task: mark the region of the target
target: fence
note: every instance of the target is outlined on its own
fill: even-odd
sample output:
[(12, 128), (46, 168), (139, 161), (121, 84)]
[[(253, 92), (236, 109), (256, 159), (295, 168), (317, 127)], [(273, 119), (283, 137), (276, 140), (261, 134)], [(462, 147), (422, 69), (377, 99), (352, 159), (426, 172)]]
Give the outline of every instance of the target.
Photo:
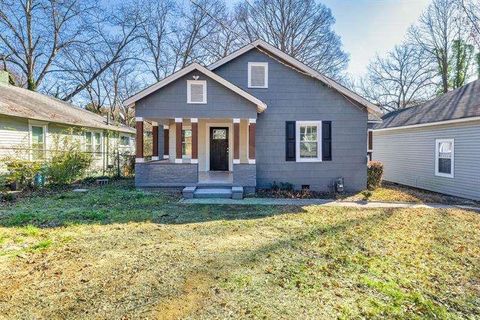
[[(92, 176), (106, 176), (129, 177), (133, 175), (135, 156), (132, 151), (127, 148), (123, 150), (120, 148), (116, 148), (111, 151), (81, 151), (83, 154), (92, 154), (92, 162), (89, 169), (87, 171), (87, 175)], [(41, 149), (18, 147), (4, 147), (0, 146), (0, 172), (5, 171), (6, 169), (6, 163), (10, 160), (19, 160), (45, 162), (50, 161), (54, 155), (58, 155), (62, 153), (68, 153), (68, 150), (48, 149)]]

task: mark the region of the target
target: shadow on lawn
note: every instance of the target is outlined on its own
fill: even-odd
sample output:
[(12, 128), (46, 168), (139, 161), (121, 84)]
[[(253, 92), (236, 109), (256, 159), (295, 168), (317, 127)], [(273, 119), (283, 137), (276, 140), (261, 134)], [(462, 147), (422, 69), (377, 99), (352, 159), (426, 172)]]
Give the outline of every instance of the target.
[(38, 195), (22, 199), (15, 203), (0, 207), (0, 227), (20, 227), (30, 225), (42, 228), (51, 228), (63, 226), (82, 224), (107, 224), (137, 222), (149, 222), (161, 224), (183, 224), (225, 220), (258, 219), (275, 215), (300, 213), (305, 211), (302, 207), (294, 206), (249, 206), (227, 205), (179, 205), (180, 194), (176, 193), (153, 193), (138, 191), (128, 184), (94, 188), (86, 193), (77, 193), (69, 191), (61, 192), (55, 195)]

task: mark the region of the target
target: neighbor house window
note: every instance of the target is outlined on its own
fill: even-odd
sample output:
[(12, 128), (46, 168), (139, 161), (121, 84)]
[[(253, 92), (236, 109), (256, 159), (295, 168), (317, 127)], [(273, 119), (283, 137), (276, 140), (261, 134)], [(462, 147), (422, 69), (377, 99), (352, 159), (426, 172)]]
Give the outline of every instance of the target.
[(95, 157), (101, 157), (102, 149), (103, 149), (102, 140), (102, 134), (99, 132), (86, 132), (85, 135), (85, 150), (90, 153), (93, 153), (94, 158)]
[(123, 146), (130, 146), (130, 138), (127, 136), (121, 136), (120, 139), (120, 145)]
[(454, 178), (454, 139), (436, 139), (435, 156), (435, 175), (440, 176)]
[(32, 160), (41, 160), (45, 158), (46, 146), (45, 140), (45, 135), (46, 127), (44, 126), (40, 126), (32, 125), (30, 126), (31, 136), (31, 154)]
[(322, 160), (321, 149), (321, 131), (322, 133), (321, 121), (312, 122), (306, 121), (296, 121), (296, 153), (298, 162), (316, 162)]
[(248, 88), (268, 88), (268, 63), (262, 62), (248, 62)]
[(192, 152), (192, 133), (191, 129), (183, 129), (182, 132), (182, 157), (185, 158), (191, 158)]
[(207, 84), (205, 80), (188, 80), (187, 83), (187, 103), (192, 104), (203, 104), (207, 103)]

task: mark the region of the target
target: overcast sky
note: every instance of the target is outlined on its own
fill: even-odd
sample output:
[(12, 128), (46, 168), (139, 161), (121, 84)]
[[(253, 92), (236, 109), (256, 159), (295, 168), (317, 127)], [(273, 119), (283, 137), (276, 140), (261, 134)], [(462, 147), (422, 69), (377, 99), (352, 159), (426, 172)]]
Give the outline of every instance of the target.
[(344, 49), (350, 54), (349, 72), (354, 76), (362, 76), (369, 61), (376, 53), (383, 54), (402, 41), (409, 26), (417, 20), (423, 10), (431, 0), (320, 0), (331, 9), (336, 19), (335, 30), (341, 37), (344, 45)]

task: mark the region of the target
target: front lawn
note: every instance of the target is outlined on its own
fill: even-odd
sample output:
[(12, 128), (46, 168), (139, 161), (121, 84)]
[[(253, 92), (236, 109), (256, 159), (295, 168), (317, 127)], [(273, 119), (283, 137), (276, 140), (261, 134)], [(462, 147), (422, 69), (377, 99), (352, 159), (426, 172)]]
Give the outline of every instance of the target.
[(12, 205), (0, 207), (0, 318), (82, 319), (87, 318), (131, 319), (136, 318), (170, 319), (181, 318), (197, 319), (252, 318), (400, 318), (476, 318), (480, 312), (480, 214), (462, 210), (398, 209), (355, 210), (342, 208), (178, 205), (176, 196), (136, 191), (128, 184), (93, 189), (85, 194), (69, 192), (34, 198), (25, 198)]

